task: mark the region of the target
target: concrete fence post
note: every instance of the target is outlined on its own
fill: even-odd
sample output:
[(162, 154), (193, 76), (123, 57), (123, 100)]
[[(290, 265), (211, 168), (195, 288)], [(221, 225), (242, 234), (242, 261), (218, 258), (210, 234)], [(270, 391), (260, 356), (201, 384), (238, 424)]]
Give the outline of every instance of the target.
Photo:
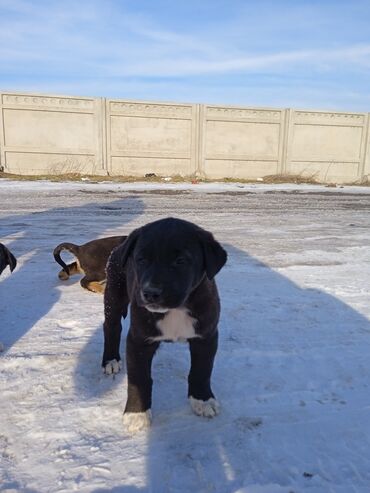
[(0, 93), (0, 170), (2, 171), (6, 171), (5, 159), (4, 142), (4, 129), (3, 110), (3, 105), (2, 103), (3, 95), (4, 94)]
[(204, 116), (205, 112), (205, 105), (201, 104), (200, 103), (198, 113), (198, 122), (197, 124), (198, 130), (197, 157), (197, 173), (200, 178), (207, 179), (208, 177), (206, 173), (205, 164), (205, 120)]
[(288, 108), (284, 112), (284, 119), (281, 131), (283, 136), (282, 140), (281, 163), (279, 170), (279, 174), (284, 175), (288, 173), (289, 149), (290, 139), (289, 141), (290, 127), (292, 110)]
[(107, 155), (107, 131), (106, 108), (106, 98), (100, 98), (100, 108), (98, 122), (100, 130), (99, 133), (100, 142), (99, 143), (99, 149), (101, 158), (101, 162), (102, 174), (109, 175)]
[(361, 182), (370, 180), (370, 113), (367, 113), (366, 118), (363, 135), (363, 141), (362, 145), (363, 153), (361, 166), (360, 170), (360, 174), (359, 178)]

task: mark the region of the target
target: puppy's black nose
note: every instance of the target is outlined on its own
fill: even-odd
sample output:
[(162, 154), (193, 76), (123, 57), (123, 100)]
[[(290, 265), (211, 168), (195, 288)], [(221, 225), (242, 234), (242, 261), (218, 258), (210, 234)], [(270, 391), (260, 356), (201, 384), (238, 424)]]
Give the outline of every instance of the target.
[(154, 286), (148, 286), (144, 288), (143, 287), (142, 294), (144, 301), (151, 303), (154, 303), (159, 301), (162, 293), (162, 288)]

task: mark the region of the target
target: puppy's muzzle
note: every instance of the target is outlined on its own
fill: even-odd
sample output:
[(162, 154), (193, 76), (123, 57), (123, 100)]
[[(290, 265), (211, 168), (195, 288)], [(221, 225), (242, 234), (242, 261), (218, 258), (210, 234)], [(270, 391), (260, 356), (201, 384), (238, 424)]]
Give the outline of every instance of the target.
[(149, 304), (159, 304), (161, 301), (162, 296), (163, 292), (163, 290), (160, 286), (146, 285), (141, 291), (141, 295), (144, 302), (144, 303)]

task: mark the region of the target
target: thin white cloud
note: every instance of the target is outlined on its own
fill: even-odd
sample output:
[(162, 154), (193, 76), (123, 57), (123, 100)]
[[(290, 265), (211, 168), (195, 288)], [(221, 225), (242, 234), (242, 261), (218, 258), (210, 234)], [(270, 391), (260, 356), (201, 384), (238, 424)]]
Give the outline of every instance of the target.
[(107, 75), (116, 76), (176, 77), (236, 73), (257, 73), (261, 71), (290, 70), (301, 67), (315, 69), (333, 70), (346, 64), (351, 67), (366, 68), (370, 67), (370, 44), (364, 45), (347, 46), (339, 49), (325, 50), (302, 50), (270, 53), (256, 55), (252, 54), (237, 58), (227, 57), (220, 59), (184, 55), (168, 54), (164, 57), (159, 54), (153, 59), (143, 62), (135, 57), (123, 57), (106, 63), (102, 62), (101, 67)]
[[(221, 50), (220, 44), (214, 33), (209, 38), (205, 27), (205, 33), (184, 35), (158, 26), (149, 18), (123, 11), (118, 12), (115, 19), (110, 23), (114, 12), (105, 12), (100, 2), (91, 2), (91, 9), (87, 12), (73, 2), (51, 3), (51, 7), (44, 12), (41, 8), (31, 11), (29, 2), (15, 1), (1, 0), (0, 4), (24, 14), (10, 25), (5, 20), (0, 31), (0, 60), (8, 68), (14, 63), (46, 62), (51, 71), (59, 66), (59, 70), (75, 73), (76, 68), (89, 71), (102, 70), (110, 76), (179, 77), (199, 75), (225, 74), (238, 72), (247, 73), (269, 70), (293, 70), (301, 65), (313, 69), (333, 70), (344, 63), (360, 68), (369, 67), (370, 61), (370, 44), (358, 44), (329, 49), (325, 48), (284, 50), (251, 50), (240, 45), (236, 48), (233, 44), (224, 43)], [(224, 33), (226, 41), (229, 33)]]

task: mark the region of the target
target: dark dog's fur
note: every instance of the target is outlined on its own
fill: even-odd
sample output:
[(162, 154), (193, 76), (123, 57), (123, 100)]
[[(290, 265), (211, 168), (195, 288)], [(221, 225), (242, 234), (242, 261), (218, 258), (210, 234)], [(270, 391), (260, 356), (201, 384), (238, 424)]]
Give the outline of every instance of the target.
[(188, 379), (188, 396), (195, 414), (212, 417), (218, 413), (218, 404), (211, 389), (211, 376), (218, 338), (218, 325), (220, 306), (218, 293), (214, 277), (226, 262), (227, 254), (211, 233), (189, 222), (178, 219), (166, 218), (149, 224), (132, 232), (126, 241), (113, 251), (107, 266), (107, 283), (105, 293), (104, 351), (102, 363), (105, 373), (117, 373), (121, 367), (119, 350), (121, 330), (121, 317), (126, 317), (129, 303), (131, 304), (131, 325), (127, 336), (126, 351), (128, 383), (128, 395), (124, 417), (125, 424), (131, 433), (149, 426), (152, 390), (151, 367), (152, 359), (161, 341), (186, 340), (189, 344), (191, 356), (191, 367)]
[[(90, 241), (82, 245), (76, 245), (72, 243), (62, 243), (55, 248), (53, 253), (55, 261), (63, 267), (57, 276), (62, 280), (66, 280), (73, 275), (79, 273), (84, 275), (80, 282), (81, 286), (90, 291), (103, 293), (105, 288), (106, 274), (106, 263), (113, 249), (126, 240), (127, 236), (114, 236)], [(73, 254), (78, 259), (68, 265), (61, 259), (60, 254), (61, 250), (66, 250)]]
[(0, 274), (2, 273), (7, 266), (9, 266), (11, 272), (14, 270), (17, 264), (17, 261), (15, 257), (6, 246), (1, 243), (0, 244)]

